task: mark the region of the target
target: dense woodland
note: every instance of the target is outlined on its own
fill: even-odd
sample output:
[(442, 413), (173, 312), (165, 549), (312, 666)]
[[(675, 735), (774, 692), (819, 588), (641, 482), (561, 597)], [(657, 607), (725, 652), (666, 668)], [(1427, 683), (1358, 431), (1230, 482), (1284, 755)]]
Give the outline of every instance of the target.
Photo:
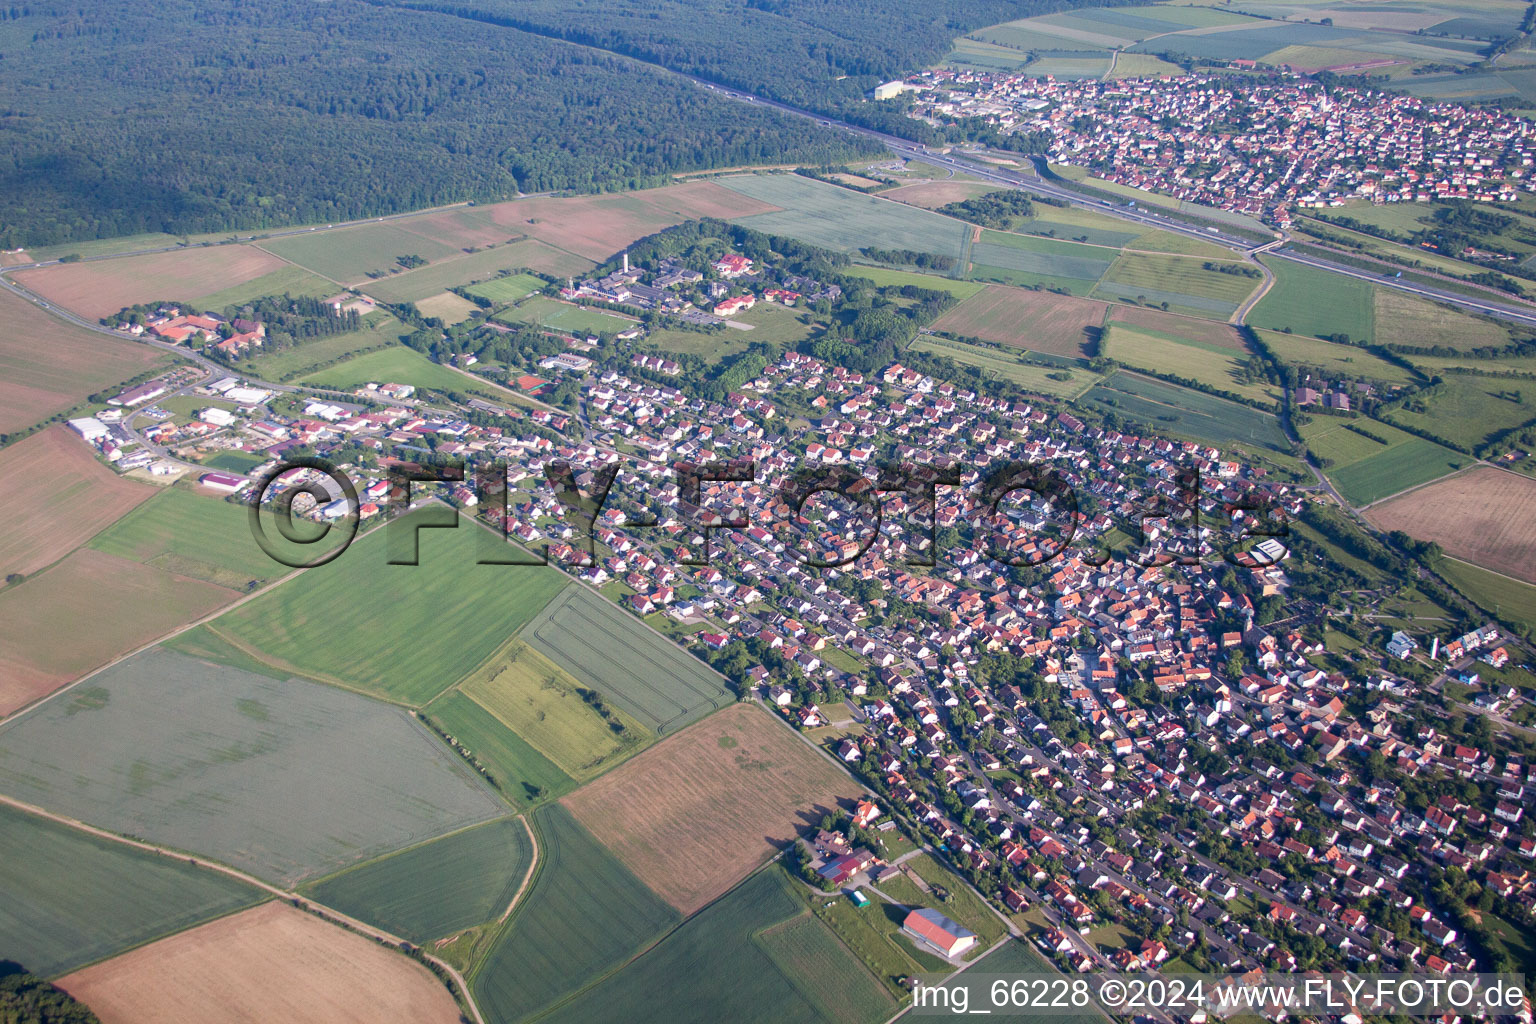
[(97, 1016), (62, 990), (43, 979), (27, 973), (12, 961), (0, 961), (0, 1024), (100, 1024)]
[(458, 201), (558, 189), (594, 190), (649, 184), (668, 171), (792, 160), (821, 164), (846, 160), (868, 145), (800, 120), (715, 97), (693, 83), (634, 61), (513, 29), (441, 14), (344, 0), (166, 0), (149, 5), (133, 0), (32, 0), (24, 5), (0, 7), (0, 124), (6, 129), (0, 155), (0, 246), (39, 245), (142, 232), (200, 233), (346, 219)]

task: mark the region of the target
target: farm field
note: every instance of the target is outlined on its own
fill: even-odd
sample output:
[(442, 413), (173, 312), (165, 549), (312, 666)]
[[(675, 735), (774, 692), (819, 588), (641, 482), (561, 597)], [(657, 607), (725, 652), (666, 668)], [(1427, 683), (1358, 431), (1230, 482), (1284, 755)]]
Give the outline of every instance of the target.
[(1068, 367), (1040, 366), (1023, 362), (1020, 354), (1005, 348), (997, 349), (936, 338), (919, 338), (913, 344), (914, 350), (952, 359), (1003, 379), (1009, 380), (1026, 390), (1041, 394), (1070, 399), (1077, 398), (1104, 379), (1102, 375), (1077, 366)]
[(254, 903), (266, 894), (231, 877), (74, 829), (5, 805), (0, 805), (0, 889), (7, 897), (0, 905), (0, 950), (39, 976), (51, 977)]
[(587, 685), (599, 691), (607, 701), (663, 735), (733, 701), (721, 678), (702, 662), (657, 633), (635, 617), (586, 587), (572, 586), (555, 596), (529, 623), (523, 635), (528, 644)]
[(93, 450), (65, 426), (56, 425), (0, 450), (0, 520), (7, 524), (6, 534), (0, 541), (0, 577), (33, 573), (59, 559), (157, 493), (156, 488), (125, 479), (99, 462)]
[(454, 293), (446, 291), (418, 302), (416, 306), (423, 317), (441, 319), (445, 325), (455, 325), (469, 318), (472, 313), (476, 312), (479, 308), (476, 304)]
[(736, 175), (718, 180), (721, 186), (769, 205), (780, 207), (780, 212), (732, 216), (732, 221), (768, 234), (785, 235), (836, 251), (851, 252), (866, 247), (927, 252), (959, 259), (971, 228), (959, 221), (910, 206), (859, 193), (792, 174)]
[(1498, 613), (1505, 618), (1523, 623), (1536, 631), (1536, 588), (1474, 565), (1452, 559), (1441, 559), (1436, 565), (1437, 570), (1466, 595), (1483, 606)]
[(366, 350), (395, 345), (411, 331), (393, 316), (378, 313), (368, 316), (363, 330), (311, 340), (287, 350), (263, 355), (250, 363), (255, 373), (263, 378), (282, 382), (305, 376), (328, 364), (332, 364)]
[(1033, 235), (1023, 235), (983, 229), (978, 240), (972, 247), (969, 258), (976, 264), (1045, 277), (1054, 277), (1087, 282), (1095, 281), (1103, 275), (1118, 254), (1112, 249)]
[(594, 267), (592, 261), (532, 238), (526, 238), (475, 253), (437, 262), (425, 267), (379, 279), (360, 286), (360, 290), (385, 302), (414, 302), (429, 298), (450, 288), (496, 278), (502, 272), (529, 269), (557, 275), (581, 275)]
[(1403, 404), (1386, 410), (1382, 415), (1391, 422), (1410, 427), (1460, 447), (1474, 450), (1500, 431), (1536, 421), (1536, 388), (1531, 381), (1469, 374), (1447, 374), (1433, 393), (1413, 395)]
[(425, 708), (422, 714), (471, 752), (489, 771), (493, 785), (511, 802), (520, 807), (528, 807), (537, 801), (562, 796), (577, 784), (557, 766), (488, 711), (458, 690), (450, 690)]
[(216, 293), (261, 277), (288, 266), (283, 260), (252, 245), (224, 245), (90, 262), (62, 264), (16, 272), (11, 279), (34, 293), (87, 319), (98, 319), (130, 305), (158, 300), (190, 301), (196, 296)]
[(59, 320), (12, 292), (0, 290), (0, 403), (0, 435), (33, 426), (84, 401), (86, 397), (172, 361), (164, 353), (124, 339), (116, 340)]
[(361, 538), (342, 558), (305, 573), (218, 619), (212, 626), (219, 634), (280, 669), (416, 706), (425, 704), (483, 661), (566, 586), (566, 578), (551, 568), (520, 567), (513, 586), (504, 567), (475, 564), (480, 555), (478, 529), (470, 522), (450, 530), (426, 529), (419, 532), (419, 566), (387, 565), (389, 531), (410, 529), (406, 519)]
[(541, 296), (527, 299), (519, 305), (502, 311), (494, 318), (501, 322), (537, 325), (577, 334), (613, 334), (635, 326), (634, 320), (600, 311), (596, 309)]
[(1378, 288), (1375, 295), (1375, 338), (1382, 343), (1467, 350), (1485, 347), (1502, 348), (1510, 343), (1510, 332), (1496, 322), (1472, 316), (1450, 307), (1399, 292)]
[(752, 706), (736, 705), (697, 723), (563, 799), (570, 812), (652, 889), (685, 915), (694, 913), (758, 867), (794, 837), (797, 828), (805, 828), (859, 796), (860, 786), (766, 713)]
[(210, 293), (191, 297), (188, 301), (205, 310), (221, 311), (229, 307), (236, 306), (264, 296), (282, 295), (323, 298), (336, 294), (338, 290), (336, 283), (295, 265), (288, 264), (254, 279)]
[(269, 557), (251, 537), (246, 507), (193, 493), (185, 487), (170, 487), (155, 495), (92, 539), (89, 545), (94, 549), (238, 591), (275, 579), (292, 570)]
[[(890, 1017), (897, 1007), (895, 1001), (822, 924), (806, 912), (793, 887), (798, 885), (775, 867), (758, 874), (662, 940), (653, 949), (556, 1010), (548, 1019), (555, 1024), (596, 1024), (607, 1021), (664, 1024), (677, 1020), (720, 1021), (751, 1024), (872, 1024)], [(645, 994), (667, 991), (671, 997), (663, 1002)]]
[(1249, 354), (1244, 348), (1218, 344), (1147, 328), (1135, 328), (1112, 321), (1107, 327), (1101, 352), (1122, 365), (1193, 380), (1205, 385), (1237, 394), (1256, 402), (1272, 403), (1279, 400), (1278, 388), (1263, 381), (1248, 382), (1243, 371)]
[(497, 305), (515, 303), (547, 287), (547, 283), (542, 279), (529, 274), (514, 274), (504, 277), (496, 277), (465, 289), (472, 295), (486, 299)]
[[(724, 186), (733, 179), (718, 181), (697, 180), (643, 191), (563, 198), (541, 197), (518, 200), (482, 208), (498, 224), (545, 241), (554, 246), (596, 262), (604, 262), (632, 242), (661, 229), (693, 218), (710, 217), (728, 220), (772, 212), (776, 204)], [(840, 191), (836, 186), (823, 186)]]
[(245, 1024), (252, 1021), (282, 1021), (286, 1024), (374, 1024), (386, 1020), (407, 1020), (417, 1024), (458, 1024), (459, 1008), (449, 990), (424, 966), (391, 949), (280, 902), (272, 902), (151, 944), (61, 979), (59, 985), (92, 1008), (104, 1024)]
[(1344, 333), (1353, 341), (1374, 342), (1374, 298), (1372, 286), (1364, 282), (1319, 270), (1281, 258), (1262, 259), (1275, 275), (1275, 283), (1248, 315), (1247, 322), (1253, 326), (1319, 337)]
[(1358, 506), (1371, 503), (1405, 488), (1424, 483), (1463, 467), (1471, 459), (1427, 440), (1397, 430), (1377, 420), (1361, 420), (1354, 425), (1388, 439), (1391, 444), (1384, 446), (1341, 425), (1313, 423), (1302, 428), (1303, 437), (1318, 455), (1336, 461), (1324, 471), (1345, 499)]
[[(23, 583), (0, 590), (0, 618), (7, 626), (0, 634), (0, 714), (8, 714), (88, 672), (226, 604), (237, 596), (229, 590), (85, 547)], [(89, 623), (89, 628), (75, 629), (68, 643), (60, 643), (60, 623)]]
[(931, 209), (977, 197), (996, 190), (992, 184), (978, 182), (939, 180), (903, 186), (883, 192), (882, 197), (927, 209)]
[[(1142, 305), (1167, 303), (1169, 309), (1201, 316), (1225, 319), (1260, 285), (1258, 278), (1205, 270), (1201, 258), (1130, 251), (1121, 254), (1099, 282), (1095, 290), (1098, 297), (1135, 301)], [(1225, 261), (1219, 265), (1239, 267), (1243, 264)]]
[(1416, 538), (1437, 542), (1449, 555), (1536, 585), (1536, 517), (1529, 513), (1536, 505), (1536, 480), (1491, 467), (1482, 466), (1374, 506), (1367, 515), (1384, 530), (1401, 530)]
[(901, 287), (909, 285), (932, 290), (945, 291), (955, 296), (957, 300), (963, 301), (983, 290), (986, 286), (980, 283), (880, 267), (875, 267), (855, 264), (845, 269), (845, 273), (870, 280), (880, 287)]
[(1348, 379), (1361, 378), (1393, 384), (1408, 384), (1416, 382), (1414, 374), (1403, 367), (1380, 357), (1367, 349), (1330, 342), (1300, 334), (1287, 334), (1275, 331), (1257, 330), (1257, 334), (1278, 360), (1293, 366), (1317, 369), (1332, 379)]
[(1289, 453), (1289, 444), (1275, 416), (1220, 398), (1122, 371), (1114, 374), (1085, 394), (1080, 400), (1114, 412), (1134, 423), (1121, 429), (1144, 429), (1154, 433), (1184, 436), (1225, 449), (1244, 446), (1285, 453)]
[(431, 390), (443, 391), (486, 389), (492, 385), (479, 383), (429, 359), (413, 349), (401, 345), (357, 355), (331, 366), (301, 374), (305, 384), (349, 392), (368, 383), (404, 383)]
[(583, 684), (520, 640), (513, 640), (459, 684), (459, 690), (532, 745), (573, 779), (584, 782), (649, 744), (651, 732), (621, 711), (605, 707), (607, 718), (579, 694)]
[(306, 888), (306, 893), (318, 902), (419, 944), (495, 919), (507, 909), (534, 858), (526, 829), (520, 820), (508, 816), (354, 868)]
[[(968, 965), (965, 970), (974, 974), (1015, 976), (1025, 974), (1039, 974), (1048, 975), (1060, 973), (1051, 962), (1038, 952), (1025, 940), (1016, 938), (1003, 944), (989, 955)], [(1080, 1011), (1061, 1011), (1059, 1015), (1061, 1020), (1086, 1024), (1104, 1024), (1113, 1019), (1091, 1006)]]
[[(649, 890), (559, 804), (549, 804), (532, 813), (540, 848), (540, 867), (532, 886), (523, 896), (508, 921), (470, 980), (476, 999), (491, 1024), (511, 1024), (545, 1008), (624, 963), (681, 920), (677, 912)], [(632, 1004), (615, 1010), (631, 1014), (642, 1008)], [(647, 1005), (662, 1006), (668, 1001), (653, 999)]]
[(1109, 307), (1104, 303), (1047, 293), (991, 285), (949, 310), (932, 325), (934, 330), (1074, 358), (1088, 355), (1089, 329), (1100, 326)]
[(504, 807), (458, 758), (403, 711), (344, 691), (296, 680), (282, 681), (156, 647), (99, 673), (87, 683), (4, 724), (0, 732), (0, 792), (95, 825), (216, 858), (266, 879), (291, 885), (504, 813)]
[(395, 266), (398, 257), (414, 254), (432, 262), (458, 254), (458, 248), (406, 229), (398, 222), (390, 221), (288, 236), (260, 243), (264, 250), (340, 284), (366, 283), (368, 272), (386, 271)]

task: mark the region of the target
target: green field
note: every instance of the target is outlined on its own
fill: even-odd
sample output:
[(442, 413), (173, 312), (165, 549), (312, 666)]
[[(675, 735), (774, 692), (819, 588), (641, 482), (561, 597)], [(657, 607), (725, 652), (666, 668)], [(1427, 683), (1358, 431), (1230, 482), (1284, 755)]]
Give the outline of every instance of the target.
[(361, 286), (361, 290), (385, 302), (417, 302), (453, 287), (494, 279), (503, 271), (537, 270), (559, 276), (582, 275), (596, 266), (591, 261), (534, 239), (528, 238), (435, 263), (429, 266), (370, 282)]
[(82, 832), (0, 804), (0, 889), (6, 896), (0, 903), (0, 957), (17, 961), (36, 975), (53, 977), (261, 901), (266, 894), (228, 876)]
[(1122, 370), (1085, 394), (1080, 401), (1115, 413), (1137, 425), (1126, 429), (1145, 430), (1152, 433), (1184, 436), (1222, 448), (1234, 446), (1252, 446), (1288, 454), (1290, 447), (1276, 417), (1218, 397), (1127, 373)]
[[(1004, 944), (986, 957), (967, 966), (966, 971), (979, 975), (1002, 975), (1007, 976), (1060, 974), (1054, 965), (1025, 940), (1015, 939)], [(1059, 1011), (1051, 1015), (1065, 1021), (1085, 1022), (1085, 1024), (1106, 1024), (1111, 1018), (1096, 1008), (1086, 1008), (1080, 1011)]]
[(1353, 341), (1374, 342), (1374, 298), (1372, 286), (1364, 282), (1272, 256), (1262, 261), (1275, 273), (1275, 283), (1249, 314), (1248, 322), (1253, 326), (1319, 337), (1344, 333)]
[[(1169, 310), (1224, 320), (1260, 285), (1260, 279), (1203, 269), (1204, 260), (1193, 257), (1127, 251), (1118, 257), (1093, 292), (1096, 298), (1132, 300), (1144, 305), (1166, 305)], [(1221, 261), (1223, 265), (1242, 266), (1231, 261)]]
[(1403, 367), (1378, 356), (1367, 349), (1325, 341), (1302, 334), (1288, 334), (1260, 329), (1257, 333), (1276, 358), (1291, 366), (1319, 369), (1332, 380), (1361, 378), (1388, 383), (1410, 384), (1415, 382), (1415, 375)]
[(1110, 358), (1123, 365), (1196, 381), (1210, 387), (1234, 393), (1257, 402), (1272, 403), (1278, 400), (1277, 388), (1262, 381), (1248, 382), (1242, 374), (1249, 355), (1246, 351), (1152, 329), (1112, 323), (1107, 328), (1101, 351)]
[(368, 383), (402, 383), (441, 392), (490, 388), (490, 384), (480, 384), (446, 366), (433, 362), (419, 352), (401, 345), (359, 355), (332, 366), (303, 375), (304, 384), (342, 391), (351, 391)]
[(1510, 343), (1511, 337), (1505, 326), (1488, 319), (1472, 316), (1451, 307), (1385, 288), (1377, 288), (1375, 305), (1375, 335), (1385, 345), (1405, 345), (1428, 348), (1439, 347), (1460, 350), (1483, 348), (1502, 348)]
[(723, 679), (695, 657), (649, 628), (645, 623), (587, 587), (570, 587), (549, 602), (522, 634), (527, 643), (588, 686), (595, 688), (612, 704), (659, 733), (668, 733), (733, 701)]
[(534, 324), (569, 333), (598, 335), (617, 333), (634, 326), (635, 321), (589, 308), (542, 296), (535, 296), (514, 307), (502, 311), (493, 319), (510, 324)]
[(262, 248), (323, 277), (345, 284), (362, 281), (370, 271), (386, 271), (395, 266), (397, 257), (414, 254), (433, 262), (458, 254), (460, 250), (392, 223), (373, 223), (348, 228), (287, 236), (260, 243)]
[(975, 263), (1041, 275), (1093, 282), (1103, 275), (1117, 255), (1117, 251), (1106, 247), (1031, 235), (1015, 234), (986, 229), (972, 248), (970, 257)]
[(514, 274), (504, 277), (496, 277), (464, 289), (471, 295), (485, 299), (499, 305), (516, 303), (547, 287), (547, 281), (529, 274)]
[(678, 1021), (726, 1021), (738, 1024), (876, 1024), (894, 1014), (896, 1002), (821, 923), (809, 915), (794, 891), (797, 885), (775, 866), (756, 874), (624, 968), (556, 1010), (547, 1020), (560, 1024), (612, 1022), (668, 1024)]
[(1536, 634), (1536, 587), (1465, 562), (1446, 557), (1437, 562), (1435, 568), (1474, 601), (1504, 618), (1527, 626), (1532, 632)]
[(434, 701), (421, 713), (468, 750), (490, 771), (492, 783), (511, 801), (522, 808), (539, 801), (558, 797), (575, 788), (576, 783), (558, 767), (489, 712), (461, 692), (454, 689)]
[(505, 911), (533, 860), (533, 850), (522, 821), (510, 816), (371, 862), (306, 888), (306, 893), (327, 906), (420, 944), (496, 919)]
[(202, 459), (201, 464), (209, 468), (244, 475), (269, 460), (269, 456), (254, 452), (227, 450)]
[(948, 963), (932, 954), (918, 950), (911, 939), (902, 934), (901, 927), (907, 913), (905, 907), (875, 899), (867, 907), (857, 908), (845, 897), (830, 898), (821, 893), (805, 892), (812, 911), (895, 997), (906, 998), (902, 979), (920, 972), (947, 972), (953, 969)]
[(244, 283), (207, 295), (192, 297), (186, 300), (199, 308), (218, 311), (266, 296), (287, 295), (298, 297), (325, 298), (338, 292), (336, 283), (297, 266), (289, 265)]
[(535, 650), (515, 640), (469, 676), (458, 688), (516, 734), (520, 735), (576, 781), (586, 781), (649, 744), (651, 732), (618, 709), (608, 709), (612, 717), (605, 720), (578, 692), (583, 685)]
[(927, 853), (920, 853), (905, 862), (903, 866), (913, 871), (932, 887), (939, 887), (950, 893), (951, 901), (932, 904), (935, 908), (958, 923), (976, 933), (980, 938), (979, 947), (987, 948), (1007, 934), (1007, 925), (960, 878)]
[[(476, 999), (491, 1024), (511, 1024), (547, 1007), (623, 964), (680, 921), (679, 914), (639, 881), (559, 804), (548, 804), (532, 814), (541, 852), (537, 876), (470, 980)], [(644, 1004), (616, 1007), (616, 1012), (638, 1013), (646, 1006), (665, 1006), (670, 1000), (657, 993)]]
[(1384, 411), (1383, 416), (1390, 421), (1431, 435), (1451, 444), (1474, 450), (1497, 432), (1536, 421), (1536, 381), (1467, 374), (1445, 374), (1441, 385), (1407, 399), (1406, 403)]
[[(1368, 504), (1407, 488), (1435, 479), (1465, 466), (1470, 460), (1466, 457), (1422, 438), (1410, 437), (1403, 441), (1347, 464), (1329, 467), (1325, 473), (1345, 498), (1356, 505)], [(1363, 424), (1374, 433), (1386, 435), (1375, 420)]]
[(410, 330), (393, 317), (383, 313), (375, 313), (366, 318), (364, 330), (305, 341), (284, 351), (264, 354), (249, 362), (253, 372), (263, 378), (280, 382), (290, 380), (316, 368), (345, 358), (366, 349), (396, 345)]
[(773, 235), (785, 235), (837, 251), (849, 252), (865, 247), (926, 252), (958, 258), (971, 228), (959, 221), (914, 207), (855, 192), (792, 174), (759, 174), (717, 178), (719, 185), (782, 208), (781, 211), (734, 218), (735, 223)]
[(194, 493), (182, 487), (170, 487), (143, 503), (91, 540), (92, 548), (242, 592), (292, 571), (266, 554), (251, 536), (247, 507)]
[(448, 750), (403, 711), (335, 689), (292, 679), (286, 682), (155, 648), (112, 666), (81, 687), (0, 726), (0, 792), (115, 831), (210, 856), (270, 880), (291, 884), (505, 813), (501, 801)]
[(1024, 353), (998, 348), (992, 348), (933, 337), (923, 337), (913, 343), (914, 350), (953, 359), (957, 362), (975, 366), (993, 376), (1010, 381), (1031, 392), (1069, 399), (1079, 397), (1104, 379), (1102, 375), (1079, 367), (1068, 368), (1033, 365), (1022, 361)]
[(752, 333), (730, 329), (714, 332), (663, 329), (651, 331), (642, 341), (645, 345), (669, 354), (698, 354), (707, 364), (712, 365), (727, 357), (745, 351), (753, 339)]
[(568, 579), (553, 569), (529, 566), (515, 568), (475, 564), (482, 553), (478, 526), (464, 521), (455, 529), (424, 529), (419, 532), (419, 565), (390, 565), (389, 534), (409, 538), (410, 520), (398, 520), (359, 539), (344, 556), (300, 576), (219, 618), (212, 624), (216, 631), (280, 669), (416, 706), (425, 704), (484, 661), (565, 586)]

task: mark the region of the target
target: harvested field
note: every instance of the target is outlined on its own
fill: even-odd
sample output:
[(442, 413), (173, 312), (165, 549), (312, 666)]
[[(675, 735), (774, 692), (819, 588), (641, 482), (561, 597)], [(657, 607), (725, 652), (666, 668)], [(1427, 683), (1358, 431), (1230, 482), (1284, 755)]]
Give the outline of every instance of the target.
[(1175, 333), (1145, 328), (1134, 328), (1115, 322), (1108, 325), (1098, 351), (1119, 364), (1153, 373), (1189, 380), (1257, 402), (1279, 402), (1280, 390), (1262, 381), (1248, 381), (1245, 371), (1248, 355), (1246, 350), (1187, 338), (1182, 332)]
[(10, 713), (107, 662), (208, 613), (235, 598), (234, 591), (96, 550), (82, 549), (35, 577), (0, 592), (0, 618), (7, 626), (0, 634), (0, 715)]
[(504, 814), (506, 809), (460, 759), (402, 710), (331, 687), (225, 667), (158, 647), (117, 664), (73, 690), (0, 726), (0, 792), (98, 826), (215, 858), (272, 881), (293, 884)]
[(940, 180), (899, 187), (882, 193), (883, 197), (927, 209), (933, 209), (952, 203), (966, 200), (998, 190), (996, 186), (987, 183), (945, 180)]
[(1385, 288), (1377, 288), (1374, 305), (1376, 337), (1383, 344), (1412, 346), (1425, 348), (1440, 347), (1462, 350), (1486, 347), (1499, 348), (1509, 344), (1510, 334), (1502, 325), (1485, 319), (1471, 316), (1457, 309)]
[(1099, 327), (1108, 308), (1106, 303), (1049, 293), (992, 285), (945, 313), (932, 327), (936, 330), (1003, 344), (1071, 357), (1086, 356), (1090, 329)]
[(190, 301), (194, 297), (219, 292), (286, 267), (283, 259), (250, 245), (223, 245), (107, 260), (57, 265), (17, 272), (12, 279), (35, 293), (86, 318), (95, 319), (116, 312), (126, 306), (156, 300)]
[(485, 208), (497, 224), (598, 262), (604, 261), (633, 241), (671, 225), (699, 217), (734, 218), (776, 211), (779, 207), (740, 194), (710, 181), (694, 181), (636, 192), (560, 198), (532, 198)]
[(733, 701), (721, 677), (704, 663), (588, 587), (574, 585), (557, 594), (533, 619), (522, 636), (529, 644), (583, 683), (599, 691), (606, 700), (659, 733), (667, 733)]
[(0, 804), (0, 893), (0, 951), (42, 977), (50, 977), (257, 902), (265, 894), (229, 876), (105, 838)]
[(685, 915), (692, 914), (762, 864), (798, 832), (859, 795), (861, 787), (785, 727), (755, 707), (738, 704), (687, 729), (563, 799), (570, 811), (644, 882)]
[(169, 357), (147, 346), (124, 340), (115, 340), (57, 319), (32, 303), (8, 291), (0, 290), (0, 435), (32, 426), (85, 400), (88, 395), (131, 378), (169, 361)]
[(363, 936), (357, 935), (283, 903), (272, 902), (158, 942), (60, 979), (60, 986), (90, 1007), (105, 1024), (243, 1024), (261, 1021), (281, 1021), (285, 1024), (378, 1024), (383, 1021), (409, 1021), (413, 1024), (459, 1024), (459, 1009), (449, 990), (424, 966)]
[(55, 562), (155, 494), (158, 489), (124, 479), (100, 463), (91, 449), (67, 428), (59, 424), (0, 451), (0, 521), (8, 526), (0, 544), (0, 578), (14, 573), (29, 574)]
[(1369, 518), (1384, 530), (1402, 530), (1415, 538), (1437, 542), (1448, 554), (1530, 583), (1536, 583), (1536, 504), (1536, 480), (1491, 467), (1480, 467), (1390, 500), (1369, 510)]

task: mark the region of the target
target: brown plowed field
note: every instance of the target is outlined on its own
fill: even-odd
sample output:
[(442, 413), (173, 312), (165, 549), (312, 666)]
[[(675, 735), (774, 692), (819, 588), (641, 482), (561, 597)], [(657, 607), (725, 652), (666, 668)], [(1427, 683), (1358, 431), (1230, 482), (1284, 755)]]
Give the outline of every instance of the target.
[(1437, 542), (1448, 554), (1536, 585), (1536, 480), (1491, 467), (1480, 467), (1372, 506), (1366, 516), (1384, 530), (1401, 530), (1415, 538)]
[(100, 318), (130, 305), (159, 300), (187, 301), (250, 281), (288, 265), (276, 256), (250, 245), (226, 245), (191, 248), (147, 255), (56, 265), (14, 273), (14, 280), (35, 293), (85, 318)]

